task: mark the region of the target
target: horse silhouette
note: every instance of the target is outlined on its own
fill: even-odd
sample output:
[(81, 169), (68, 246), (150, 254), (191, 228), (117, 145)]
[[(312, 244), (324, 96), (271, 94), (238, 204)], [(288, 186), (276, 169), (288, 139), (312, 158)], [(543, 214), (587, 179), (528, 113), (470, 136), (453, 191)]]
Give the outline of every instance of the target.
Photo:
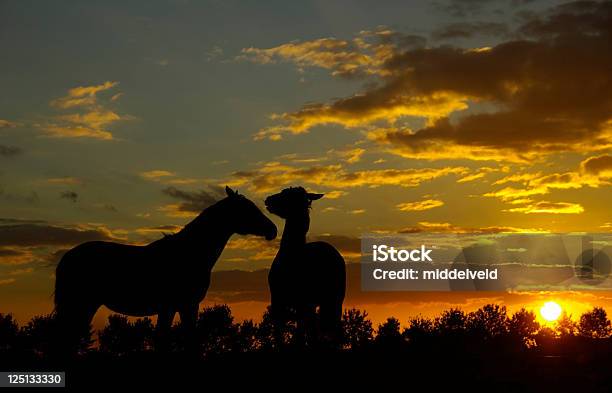
[(205, 209), (179, 232), (144, 246), (129, 245), (110, 242), (96, 241), (81, 244), (68, 251), (62, 258), (57, 267), (54, 299), (56, 319), (63, 352), (75, 347), (81, 329), (88, 329), (92, 318), (100, 306), (104, 305), (113, 311), (132, 316), (158, 315), (157, 328), (159, 337), (167, 337), (174, 316), (178, 311), (183, 326), (191, 337), (194, 333), (199, 303), (203, 300), (209, 287), (212, 269), (229, 239), (234, 234), (263, 236), (269, 241), (277, 236), (277, 228), (251, 200), (226, 187), (227, 197)]
[[(271, 295), (271, 316), (276, 323), (280, 324), (287, 319), (290, 312), (295, 311), (299, 338), (306, 343), (311, 339), (316, 340), (320, 339), (335, 340), (339, 332), (346, 287), (346, 278), (345, 261), (339, 252), (329, 243), (319, 241), (307, 243), (306, 238), (310, 223), (309, 211), (312, 201), (322, 198), (323, 194), (308, 193), (303, 187), (290, 187), (277, 194), (267, 197), (264, 203), (269, 212), (285, 219), (285, 224), (279, 250), (272, 264), (268, 278)], [(316, 329), (314, 322), (317, 306), (319, 310), (320, 329)]]

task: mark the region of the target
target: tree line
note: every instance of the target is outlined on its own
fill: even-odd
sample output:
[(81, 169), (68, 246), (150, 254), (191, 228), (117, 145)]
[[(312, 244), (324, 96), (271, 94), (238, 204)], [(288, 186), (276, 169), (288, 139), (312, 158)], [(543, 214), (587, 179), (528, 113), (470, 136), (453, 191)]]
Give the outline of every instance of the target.
[[(430, 352), (458, 350), (466, 352), (480, 352), (489, 350), (518, 351), (552, 350), (556, 352), (590, 350), (594, 347), (610, 349), (612, 329), (606, 311), (598, 306), (583, 314), (576, 320), (565, 313), (553, 324), (540, 324), (533, 311), (522, 309), (510, 315), (504, 305), (488, 304), (475, 311), (467, 313), (458, 308), (450, 308), (434, 318), (418, 316), (409, 319), (402, 330), (400, 320), (390, 317), (375, 328), (366, 311), (353, 308), (345, 310), (343, 315), (341, 342), (337, 344), (337, 349), (343, 351), (386, 351), (421, 350)], [(204, 309), (199, 313), (197, 321), (197, 352), (203, 356), (263, 351), (278, 351), (296, 346), (296, 321), (289, 320), (282, 326), (275, 326), (269, 312), (265, 312), (260, 323), (247, 320), (236, 323), (228, 305), (215, 305)], [(112, 356), (123, 356), (155, 350), (156, 335), (153, 321), (149, 318), (129, 319), (123, 315), (112, 314), (104, 328), (96, 332), (91, 329), (81, 338), (80, 353), (96, 352)], [(54, 318), (52, 314), (35, 317), (20, 327), (11, 314), (0, 314), (0, 354), (18, 353), (41, 357), (46, 357), (52, 344), (54, 328)], [(180, 321), (173, 326), (171, 333), (172, 351), (184, 350)]]

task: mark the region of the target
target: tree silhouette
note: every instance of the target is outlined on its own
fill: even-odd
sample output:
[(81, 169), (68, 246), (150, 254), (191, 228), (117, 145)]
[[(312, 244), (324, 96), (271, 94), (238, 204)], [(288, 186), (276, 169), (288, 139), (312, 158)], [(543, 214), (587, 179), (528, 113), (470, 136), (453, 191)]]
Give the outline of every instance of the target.
[[(595, 347), (606, 354), (612, 341), (600, 339), (609, 338), (612, 328), (604, 308), (597, 307), (581, 316), (578, 324), (564, 312), (554, 326), (540, 326), (533, 311), (521, 309), (509, 317), (504, 306), (489, 304), (467, 314), (456, 307), (446, 310), (434, 319), (419, 316), (409, 319), (403, 332), (399, 319), (390, 317), (375, 330), (366, 312), (354, 308), (345, 310), (342, 317), (343, 347), (336, 350), (393, 353), (406, 350), (425, 351), (441, 355), (454, 351), (484, 355), (492, 350), (513, 352), (516, 348), (548, 354), (591, 353)], [(276, 352), (302, 350), (295, 342), (295, 319), (276, 327), (269, 313), (265, 312), (259, 325), (250, 320), (235, 323), (230, 308), (225, 305), (216, 305), (202, 310), (198, 315), (196, 330), (196, 347), (186, 347), (188, 341), (181, 341), (183, 337), (181, 323), (173, 326), (174, 338), (170, 348), (176, 351), (195, 351), (205, 357), (233, 353)], [(56, 327), (53, 315), (36, 316), (21, 328), (10, 314), (0, 314), (0, 353), (10, 356), (14, 354), (25, 355), (29, 359), (37, 359), (52, 353)], [(98, 351), (110, 357), (126, 357), (154, 349), (155, 331), (152, 321), (148, 318), (131, 320), (121, 315), (110, 315), (105, 327), (98, 332)], [(89, 356), (95, 349), (91, 349), (91, 331), (83, 332), (79, 350), (80, 356)], [(281, 342), (277, 341), (276, 331), (282, 331)]]
[(399, 320), (393, 317), (388, 317), (385, 323), (379, 325), (377, 331), (377, 335), (375, 339), (375, 343), (381, 348), (387, 350), (397, 350), (401, 348), (403, 342), (403, 338), (400, 332), (400, 324)]
[(583, 314), (580, 319), (578, 326), (578, 331), (581, 336), (590, 338), (599, 339), (610, 337), (611, 328), (611, 324), (604, 309), (600, 307), (596, 307), (589, 312)]
[(258, 343), (258, 326), (251, 320), (246, 320), (236, 325), (236, 333), (235, 337), (233, 337), (231, 345), (232, 351), (239, 352), (251, 352), (257, 350), (259, 346)]
[(408, 327), (406, 327), (402, 333), (402, 335), (406, 341), (410, 344), (419, 346), (422, 344), (426, 344), (433, 335), (434, 333), (434, 323), (431, 319), (422, 317), (423, 316), (417, 316), (409, 320)]
[(463, 311), (458, 308), (452, 308), (441, 313), (441, 316), (435, 319), (435, 330), (440, 336), (450, 338), (456, 338), (464, 335), (466, 331), (467, 316)]
[(575, 336), (578, 329), (578, 326), (576, 322), (572, 320), (571, 315), (568, 315), (564, 310), (563, 312), (556, 322), (555, 327), (556, 332), (559, 338), (566, 338)]
[(467, 329), (469, 333), (483, 340), (489, 340), (501, 337), (507, 333), (508, 327), (508, 319), (506, 307), (492, 304), (487, 304), (481, 308), (468, 314), (466, 324)]
[(511, 316), (508, 322), (508, 329), (511, 338), (525, 346), (533, 346), (535, 343), (535, 336), (540, 328), (540, 324), (537, 322), (535, 313), (533, 311), (529, 311), (524, 308), (522, 308)]
[(4, 352), (12, 350), (16, 347), (18, 339), (19, 332), (19, 328), (17, 322), (13, 318), (12, 314), (4, 314), (0, 313), (0, 351)]
[(262, 320), (258, 326), (257, 335), (258, 348), (265, 351), (279, 350), (288, 345), (292, 342), (295, 336), (296, 326), (295, 319), (295, 315), (289, 312), (286, 319), (282, 323), (277, 319), (273, 318), (269, 306), (268, 306), (262, 317)]
[(352, 308), (344, 311), (342, 319), (343, 341), (345, 349), (358, 350), (366, 348), (373, 340), (374, 334), (372, 323), (367, 317), (368, 316), (367, 312)]

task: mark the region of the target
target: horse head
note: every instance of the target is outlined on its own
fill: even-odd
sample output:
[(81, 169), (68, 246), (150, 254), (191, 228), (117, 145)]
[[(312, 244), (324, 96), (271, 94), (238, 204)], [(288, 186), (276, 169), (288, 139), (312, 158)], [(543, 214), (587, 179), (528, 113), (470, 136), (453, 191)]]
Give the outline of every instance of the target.
[(267, 210), (271, 213), (285, 219), (294, 215), (298, 215), (307, 214), (313, 200), (317, 200), (323, 197), (324, 194), (309, 193), (302, 187), (291, 187), (283, 190), (279, 193), (270, 196), (266, 198), (265, 203)]
[(228, 215), (227, 219), (234, 233), (245, 235), (251, 235), (262, 236), (269, 240), (276, 238), (277, 233), (277, 229), (274, 223), (262, 213), (262, 212), (253, 202), (237, 192), (226, 186), (227, 202), (226, 201)]

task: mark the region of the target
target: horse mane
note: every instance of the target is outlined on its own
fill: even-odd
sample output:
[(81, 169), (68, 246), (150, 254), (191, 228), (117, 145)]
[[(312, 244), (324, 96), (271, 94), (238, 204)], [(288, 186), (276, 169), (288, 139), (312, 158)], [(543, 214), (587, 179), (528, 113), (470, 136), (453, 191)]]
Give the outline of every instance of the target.
[(212, 216), (219, 211), (219, 209), (225, 205), (225, 202), (230, 198), (226, 197), (222, 199), (207, 207), (195, 217), (192, 221), (187, 224), (178, 232), (171, 236), (182, 234), (186, 234), (191, 233), (194, 229), (198, 227), (202, 224), (211, 221)]

